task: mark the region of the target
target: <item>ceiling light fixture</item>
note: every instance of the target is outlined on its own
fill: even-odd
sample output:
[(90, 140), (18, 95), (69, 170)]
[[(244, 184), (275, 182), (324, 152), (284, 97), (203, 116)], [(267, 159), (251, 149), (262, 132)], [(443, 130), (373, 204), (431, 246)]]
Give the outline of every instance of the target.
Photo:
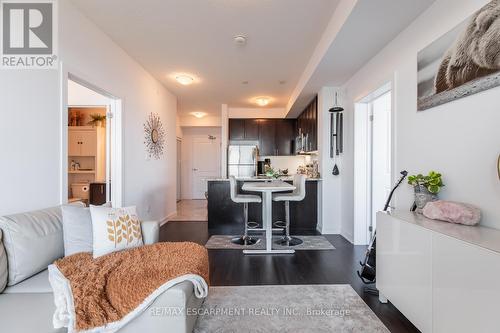
[(177, 82), (183, 85), (189, 85), (193, 83), (194, 82), (194, 78), (188, 75), (183, 74), (181, 75), (177, 75), (175, 78)]
[(265, 106), (269, 104), (269, 98), (267, 97), (257, 97), (255, 100), (256, 103), (260, 106)]
[(190, 114), (197, 118), (202, 118), (207, 115), (206, 114), (205, 112), (191, 112)]
[(247, 42), (247, 37), (243, 35), (237, 35), (233, 37), (235, 44), (242, 46), (246, 44)]

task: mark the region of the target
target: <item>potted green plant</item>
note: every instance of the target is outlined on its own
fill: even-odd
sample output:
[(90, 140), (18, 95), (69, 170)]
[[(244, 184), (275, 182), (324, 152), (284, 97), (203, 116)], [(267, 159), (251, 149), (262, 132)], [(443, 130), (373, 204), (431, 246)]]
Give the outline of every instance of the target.
[(428, 202), (438, 200), (438, 194), (441, 190), (444, 185), (442, 181), (442, 176), (439, 172), (431, 171), (425, 176), (421, 174), (414, 175), (408, 176), (408, 183), (414, 187), (415, 197), (415, 203), (417, 207), (417, 211), (421, 212), (424, 207)]
[(91, 121), (88, 122), (88, 125), (99, 127), (102, 127), (105, 122), (106, 118), (106, 115), (103, 115), (96, 113), (92, 114), (90, 114)]

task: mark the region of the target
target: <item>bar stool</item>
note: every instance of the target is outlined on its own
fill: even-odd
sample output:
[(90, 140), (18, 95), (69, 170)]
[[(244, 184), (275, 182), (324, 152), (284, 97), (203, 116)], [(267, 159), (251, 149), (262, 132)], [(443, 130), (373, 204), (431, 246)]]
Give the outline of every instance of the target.
[(259, 239), (248, 236), (248, 228), (249, 224), (248, 217), (248, 203), (261, 203), (262, 201), (261, 197), (257, 195), (243, 194), (238, 193), (238, 188), (236, 179), (233, 175), (229, 177), (230, 183), (230, 192), (231, 200), (236, 203), (244, 203), (244, 233), (242, 236), (238, 237), (232, 239), (232, 243), (240, 245), (253, 245), (257, 243)]
[(273, 201), (277, 202), (284, 201), (285, 203), (285, 235), (280, 239), (275, 243), (282, 246), (294, 246), (299, 245), (304, 242), (298, 238), (290, 236), (290, 201), (301, 201), (305, 198), (306, 190), (305, 185), (306, 179), (305, 175), (296, 174), (293, 179), (293, 185), (297, 188), (291, 193), (278, 193), (273, 195)]

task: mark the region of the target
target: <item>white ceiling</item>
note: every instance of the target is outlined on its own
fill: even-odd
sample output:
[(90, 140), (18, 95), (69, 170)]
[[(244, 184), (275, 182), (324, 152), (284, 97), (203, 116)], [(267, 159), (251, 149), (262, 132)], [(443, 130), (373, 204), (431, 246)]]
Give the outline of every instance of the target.
[(321, 60), (310, 77), (306, 78), (305, 82), (299, 82), (300, 93), (296, 100), (290, 102), (288, 117), (296, 117), (312, 99), (321, 87), (328, 86), (332, 87), (341, 86), (359, 70), (367, 62), (379, 52), (436, 0), (358, 0), (342, 27), (325, 53), (321, 55)]
[[(274, 98), (268, 107), (285, 107), (339, 0), (148, 0), (134, 1), (112, 0), (73, 0), (77, 7), (145, 68), (178, 97), (180, 113), (199, 111), (218, 114), (223, 103), (236, 107), (256, 107), (251, 98), (264, 95)], [(181, 72), (195, 74), (198, 82), (189, 86), (181, 86), (169, 76)], [(242, 47), (235, 45), (232, 37), (241, 33), (248, 37), (248, 43)], [(248, 80), (248, 84), (241, 83)]]

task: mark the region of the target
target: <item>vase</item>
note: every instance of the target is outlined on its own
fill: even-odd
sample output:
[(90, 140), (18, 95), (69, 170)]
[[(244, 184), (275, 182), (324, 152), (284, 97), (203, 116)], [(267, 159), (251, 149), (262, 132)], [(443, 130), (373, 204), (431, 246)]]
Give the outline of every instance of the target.
[(422, 211), (426, 204), (429, 202), (438, 200), (438, 198), (437, 194), (432, 193), (428, 191), (428, 190), (425, 186), (421, 185), (414, 186), (415, 203), (417, 208), (416, 211), (418, 213), (422, 213)]

